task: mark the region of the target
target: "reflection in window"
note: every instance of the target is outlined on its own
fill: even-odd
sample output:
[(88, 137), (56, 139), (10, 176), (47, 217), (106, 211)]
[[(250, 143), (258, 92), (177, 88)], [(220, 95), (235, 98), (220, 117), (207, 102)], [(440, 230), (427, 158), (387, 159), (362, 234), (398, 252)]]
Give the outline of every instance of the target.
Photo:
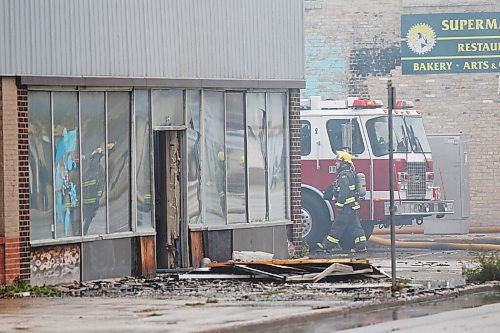
[(247, 140), (247, 158), (248, 180), (248, 210), (249, 222), (263, 221), (267, 220), (267, 141), (265, 127), (266, 129), (266, 110), (265, 93), (247, 93), (247, 100), (246, 128)]
[(56, 229), (56, 237), (64, 237), (81, 235), (80, 212), (80, 174), (79, 163), (80, 159), (79, 152), (78, 113), (78, 105), (77, 94), (73, 92), (57, 92), (53, 94), (53, 122), (54, 126), (53, 130), (54, 140), (54, 160), (55, 176), (54, 183), (55, 187)]
[(183, 107), (183, 90), (179, 89), (163, 89), (161, 90), (153, 90), (152, 93), (153, 126), (176, 126), (184, 124)]
[(135, 103), (136, 131), (136, 182), (137, 214), (137, 230), (151, 230), (153, 227), (152, 204), (151, 159), (150, 152), (151, 154), (151, 130), (149, 112), (150, 111), (149, 94), (149, 90), (136, 90), (134, 99)]
[(201, 147), (200, 118), (200, 90), (186, 90), (186, 97), (187, 131), (187, 156), (188, 173), (187, 177), (188, 181), (187, 188), (187, 205), (188, 223), (201, 223), (201, 159), (200, 161)]
[(207, 225), (218, 225), (226, 223), (225, 157), (224, 132), (225, 117), (224, 112), (224, 93), (215, 91), (204, 91), (203, 96), (205, 141), (204, 171), (205, 177), (205, 204), (206, 214), (205, 216)]
[(106, 140), (105, 123), (105, 105), (104, 92), (83, 92), (80, 94), (81, 124), (82, 141), (81, 145), (82, 151), (81, 157), (82, 173), (82, 194), (83, 216), (83, 229), (84, 235), (91, 234), (99, 234), (106, 233), (107, 208), (106, 177), (105, 144)]
[(28, 117), (29, 121), (28, 137), (29, 141), (29, 151), (30, 205), (30, 240), (48, 239), (52, 238), (51, 226), (53, 225), (54, 216), (53, 201), (52, 149), (51, 132), (50, 92), (30, 92), (28, 98), (29, 113)]
[(282, 93), (268, 93), (266, 109), (267, 111), (268, 143), (267, 147), (268, 151), (269, 175), (268, 179), (269, 197), (269, 220), (286, 219), (286, 213), (286, 149), (284, 127), (285, 129), (284, 117), (286, 114), (286, 94)]
[(309, 122), (304, 120), (300, 120), (301, 128), (301, 156), (306, 156), (310, 154), (311, 150), (311, 126)]
[(226, 93), (226, 152), (227, 174), (227, 200), (228, 222), (246, 222), (246, 195), (245, 190), (246, 186), (245, 165), (245, 156), (244, 103), (243, 93)]
[[(372, 149), (374, 155), (378, 157), (389, 153), (388, 116), (382, 116), (380, 117), (374, 118), (367, 121), (366, 126), (368, 135)], [(406, 139), (403, 118), (401, 117), (393, 117), (393, 129), (394, 147), (394, 151), (398, 153), (403, 153), (407, 151), (406, 144)]]
[(131, 121), (130, 112), (130, 94), (127, 92), (107, 92), (107, 99), (108, 141), (107, 145), (108, 167), (109, 217), (109, 233), (130, 231), (130, 159), (130, 125)]
[(335, 153), (344, 149), (342, 139), (342, 127), (351, 123), (352, 125), (352, 147), (351, 154), (359, 154), (363, 153), (365, 149), (363, 141), (359, 124), (357, 119), (331, 119), (326, 122), (327, 131), (332, 151)]

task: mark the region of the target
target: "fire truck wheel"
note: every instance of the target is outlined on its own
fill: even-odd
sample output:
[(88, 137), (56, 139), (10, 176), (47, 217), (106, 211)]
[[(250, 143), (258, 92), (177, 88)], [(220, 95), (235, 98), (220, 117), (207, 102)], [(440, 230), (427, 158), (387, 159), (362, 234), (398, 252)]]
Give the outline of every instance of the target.
[(327, 235), (331, 227), (331, 222), (326, 205), (323, 203), (322, 199), (317, 196), (303, 193), (301, 198), (302, 202), (301, 214), (302, 226), (302, 239), (308, 244), (310, 251), (314, 251), (317, 242), (322, 242), (324, 237)]

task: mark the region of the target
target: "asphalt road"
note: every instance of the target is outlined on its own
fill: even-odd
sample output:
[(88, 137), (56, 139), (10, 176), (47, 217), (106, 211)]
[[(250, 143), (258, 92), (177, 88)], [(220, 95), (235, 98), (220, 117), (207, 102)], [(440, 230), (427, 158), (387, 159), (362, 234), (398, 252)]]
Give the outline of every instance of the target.
[[(0, 299), (0, 333), (25, 331), (32, 332), (181, 332), (281, 332), (275, 327), (281, 327), (286, 333), (302, 332), (317, 333), (348, 329), (362, 325), (369, 325), (349, 332), (390, 332), (394, 331), (411, 332), (496, 332), (500, 323), (499, 304), (479, 306), (485, 302), (474, 303), (475, 308), (456, 310), (452, 307), (424, 307), (423, 303), (414, 303), (420, 296), (410, 297), (403, 294), (394, 301), (384, 296), (388, 293), (379, 289), (376, 293), (369, 288), (348, 291), (327, 283), (318, 283), (313, 286), (300, 284), (286, 286), (259, 284), (229, 284), (219, 283), (208, 285), (209, 289), (192, 291), (188, 294), (178, 290), (172, 294), (165, 294), (161, 297), (146, 296), (124, 297), (76, 297)], [(428, 296), (434, 299), (443, 295), (454, 295), (454, 287), (465, 284), (461, 275), (462, 266), (473, 265), (477, 254), (466, 251), (432, 251), (424, 249), (397, 249), (397, 275), (421, 286), (424, 290), (429, 289)], [(390, 273), (390, 251), (385, 247), (369, 246), (368, 258), (371, 263)], [(404, 312), (394, 308), (411, 302), (410, 311), (417, 311), (416, 318), (411, 319), (414, 313), (405, 319)], [(350, 313), (370, 314), (364, 318), (348, 315)], [(226, 284), (231, 286), (231, 290), (224, 294)], [(210, 290), (210, 298), (216, 298), (217, 302), (208, 302)], [(500, 303), (500, 296), (491, 301)], [(460, 290), (469, 290), (473, 287), (467, 286)]]

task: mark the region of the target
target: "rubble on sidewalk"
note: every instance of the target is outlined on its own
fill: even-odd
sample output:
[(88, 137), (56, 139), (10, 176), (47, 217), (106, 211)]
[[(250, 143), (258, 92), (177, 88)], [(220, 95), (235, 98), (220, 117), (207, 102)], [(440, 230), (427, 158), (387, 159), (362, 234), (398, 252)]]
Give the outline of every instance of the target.
[(376, 278), (384, 278), (389, 276), (379, 269), (371, 265), (368, 260), (344, 259), (292, 259), (290, 260), (241, 261), (232, 261), (217, 263), (207, 263), (205, 267), (194, 270), (186, 274), (179, 275), (179, 279), (269, 279), (284, 282), (317, 282), (333, 278), (340, 279), (347, 279), (352, 276)]

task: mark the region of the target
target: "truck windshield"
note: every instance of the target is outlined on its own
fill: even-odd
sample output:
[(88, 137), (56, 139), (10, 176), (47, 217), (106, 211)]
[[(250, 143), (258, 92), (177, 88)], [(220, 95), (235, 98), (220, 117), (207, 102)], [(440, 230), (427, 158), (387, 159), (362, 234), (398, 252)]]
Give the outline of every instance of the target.
[[(385, 155), (389, 153), (389, 144), (388, 121), (388, 116), (383, 116), (374, 118), (367, 121), (366, 125), (369, 138), (373, 153), (376, 157)], [(405, 125), (402, 117), (394, 116), (393, 119), (394, 152), (401, 153), (407, 153), (407, 148), (405, 132)]]
[(405, 121), (407, 130), (410, 144), (413, 151), (418, 153), (423, 152), (431, 152), (430, 146), (427, 139), (425, 132), (422, 118), (418, 117), (410, 117), (406, 116)]

